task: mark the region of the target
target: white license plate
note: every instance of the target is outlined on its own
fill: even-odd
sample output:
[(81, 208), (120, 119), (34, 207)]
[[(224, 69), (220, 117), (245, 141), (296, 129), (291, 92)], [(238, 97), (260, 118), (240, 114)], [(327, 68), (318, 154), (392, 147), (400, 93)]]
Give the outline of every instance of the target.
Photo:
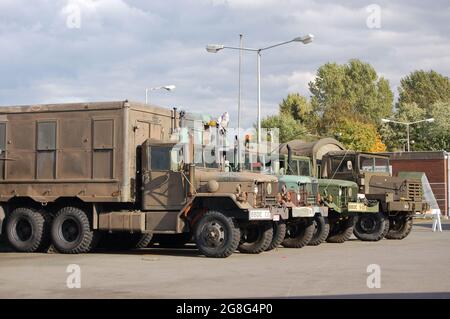
[(253, 210), (250, 210), (249, 213), (249, 220), (270, 220), (272, 219), (270, 210), (268, 209), (257, 209)]

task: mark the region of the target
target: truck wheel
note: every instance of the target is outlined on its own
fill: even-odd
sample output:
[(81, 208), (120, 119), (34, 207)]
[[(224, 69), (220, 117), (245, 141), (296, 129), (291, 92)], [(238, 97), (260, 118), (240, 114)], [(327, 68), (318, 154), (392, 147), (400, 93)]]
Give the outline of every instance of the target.
[(325, 217), (318, 215), (314, 217), (314, 224), (315, 228), (314, 231), (312, 238), (308, 244), (308, 245), (313, 246), (317, 246), (326, 241), (327, 238), (329, 234), (330, 228), (328, 221)]
[(411, 216), (400, 216), (402, 215), (398, 216), (389, 217), (389, 230), (386, 236), (387, 239), (394, 239), (399, 240), (403, 239), (409, 235), (412, 229), (413, 225), (413, 220)]
[(354, 218), (355, 217), (351, 216), (349, 217), (344, 219), (338, 220), (330, 225), (330, 231), (329, 235), (327, 239), (327, 242), (332, 243), (342, 243), (346, 241), (350, 238), (353, 233), (354, 223)]
[(313, 218), (300, 218), (293, 222), (288, 222), (287, 228), (286, 237), (282, 243), (283, 246), (287, 248), (301, 248), (305, 246), (309, 243), (313, 236), (315, 228), (315, 226), (313, 222)]
[(61, 253), (72, 254), (84, 253), (89, 252), (93, 247), (94, 242), (95, 244), (94, 232), (91, 228), (89, 219), (86, 213), (81, 209), (74, 207), (64, 207), (58, 211), (53, 221), (51, 233), (53, 244), (56, 250)]
[(162, 234), (158, 234), (155, 239), (155, 243), (158, 243), (160, 248), (180, 248), (185, 246), (191, 239), (191, 234), (189, 233), (184, 233), (180, 234), (172, 234), (168, 235)]
[(271, 242), (269, 246), (265, 251), (269, 251), (279, 247), (285, 238), (286, 234), (286, 224), (287, 223), (279, 221), (281, 222), (274, 222), (273, 225), (273, 237)]
[(220, 212), (214, 211), (208, 211), (201, 217), (196, 226), (194, 238), (198, 248), (201, 253), (208, 257), (220, 258), (224, 258), (229, 256), (235, 252), (239, 244), (240, 238), (240, 231), (238, 227), (236, 227), (232, 218), (226, 216)]
[(243, 241), (239, 244), (238, 249), (241, 253), (254, 254), (258, 254), (268, 249), (272, 241), (273, 237), (273, 227), (272, 223), (266, 223), (264, 222), (262, 223), (249, 224), (244, 230)]
[(358, 215), (355, 219), (355, 225), (353, 231), (354, 235), (359, 239), (363, 241), (379, 241), (384, 237), (385, 233), (386, 224), (388, 221), (385, 216), (381, 213), (364, 213)]
[(20, 207), (13, 210), (11, 214), (8, 216), (6, 228), (7, 238), (11, 246), (16, 250), (22, 252), (35, 252), (47, 250), (50, 245), (49, 234), (49, 225), (44, 216), (43, 212), (27, 207)]

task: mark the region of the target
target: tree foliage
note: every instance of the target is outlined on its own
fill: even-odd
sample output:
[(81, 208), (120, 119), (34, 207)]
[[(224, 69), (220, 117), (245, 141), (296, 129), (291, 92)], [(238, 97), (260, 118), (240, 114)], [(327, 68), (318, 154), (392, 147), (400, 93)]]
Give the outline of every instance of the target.
[[(319, 120), (323, 121), (333, 116), (352, 114), (357, 116), (370, 123), (378, 124), (383, 117), (390, 116), (392, 112), (393, 98), (393, 94), (386, 79), (378, 76), (374, 68), (369, 64), (356, 59), (350, 60), (348, 64), (341, 65), (334, 63), (328, 63), (320, 67), (317, 72), (315, 80), (309, 83), (311, 95), (311, 102), (313, 110)], [(326, 133), (321, 126), (319, 133)]]
[(450, 79), (432, 70), (428, 72), (421, 70), (417, 70), (402, 79), (399, 88), (399, 98), (398, 105), (416, 103), (419, 108), (425, 109), (429, 115), (432, 111), (432, 106), (437, 102), (450, 100)]
[(276, 115), (270, 116), (262, 120), (261, 127), (266, 129), (277, 128), (279, 129), (279, 138), (280, 144), (291, 140), (298, 139), (302, 139), (307, 133), (306, 129), (300, 122), (295, 120), (291, 115), (287, 114)]

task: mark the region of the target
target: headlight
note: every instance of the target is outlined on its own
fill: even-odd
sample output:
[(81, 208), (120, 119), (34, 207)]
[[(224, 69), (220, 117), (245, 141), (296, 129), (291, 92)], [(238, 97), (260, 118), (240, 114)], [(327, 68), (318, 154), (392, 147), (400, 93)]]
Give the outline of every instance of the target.
[(254, 193), (257, 194), (258, 194), (258, 187), (256, 184), (254, 187)]
[(353, 188), (348, 188), (348, 197), (352, 197), (352, 191), (353, 193), (352, 189)]
[(266, 190), (267, 194), (271, 194), (272, 192), (272, 184), (270, 183), (268, 183), (266, 187)]
[(339, 196), (342, 196), (342, 188), (339, 188)]
[(300, 193), (297, 193), (297, 201), (299, 204), (301, 200), (301, 196)]

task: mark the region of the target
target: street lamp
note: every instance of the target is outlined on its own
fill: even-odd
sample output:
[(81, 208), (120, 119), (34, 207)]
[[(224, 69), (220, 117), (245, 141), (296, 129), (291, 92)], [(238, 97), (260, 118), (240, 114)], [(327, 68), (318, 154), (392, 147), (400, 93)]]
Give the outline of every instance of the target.
[(410, 127), (411, 125), (423, 122), (430, 122), (428, 123), (434, 122), (435, 119), (433, 118), (430, 118), (426, 119), (417, 121), (409, 122), (402, 122), (394, 120), (388, 119), (381, 119), (381, 122), (384, 123), (394, 123), (399, 124), (406, 125), (407, 129), (407, 151), (410, 152)]
[(257, 103), (258, 107), (257, 114), (257, 136), (258, 146), (261, 142), (261, 71), (260, 67), (261, 61), (261, 52), (272, 48), (287, 44), (293, 42), (302, 42), (303, 44), (307, 44), (312, 42), (314, 38), (313, 34), (308, 34), (304, 36), (297, 37), (289, 41), (283, 42), (273, 45), (257, 49), (254, 48), (236, 47), (225, 46), (220, 44), (210, 44), (206, 46), (207, 52), (212, 53), (216, 53), (224, 49), (231, 49), (236, 50), (256, 52), (257, 54)]
[(160, 90), (172, 91), (175, 90), (176, 86), (174, 85), (168, 85), (164, 86), (160, 86), (158, 87), (146, 88), (145, 91), (145, 104), (148, 104), (148, 93), (149, 91)]

